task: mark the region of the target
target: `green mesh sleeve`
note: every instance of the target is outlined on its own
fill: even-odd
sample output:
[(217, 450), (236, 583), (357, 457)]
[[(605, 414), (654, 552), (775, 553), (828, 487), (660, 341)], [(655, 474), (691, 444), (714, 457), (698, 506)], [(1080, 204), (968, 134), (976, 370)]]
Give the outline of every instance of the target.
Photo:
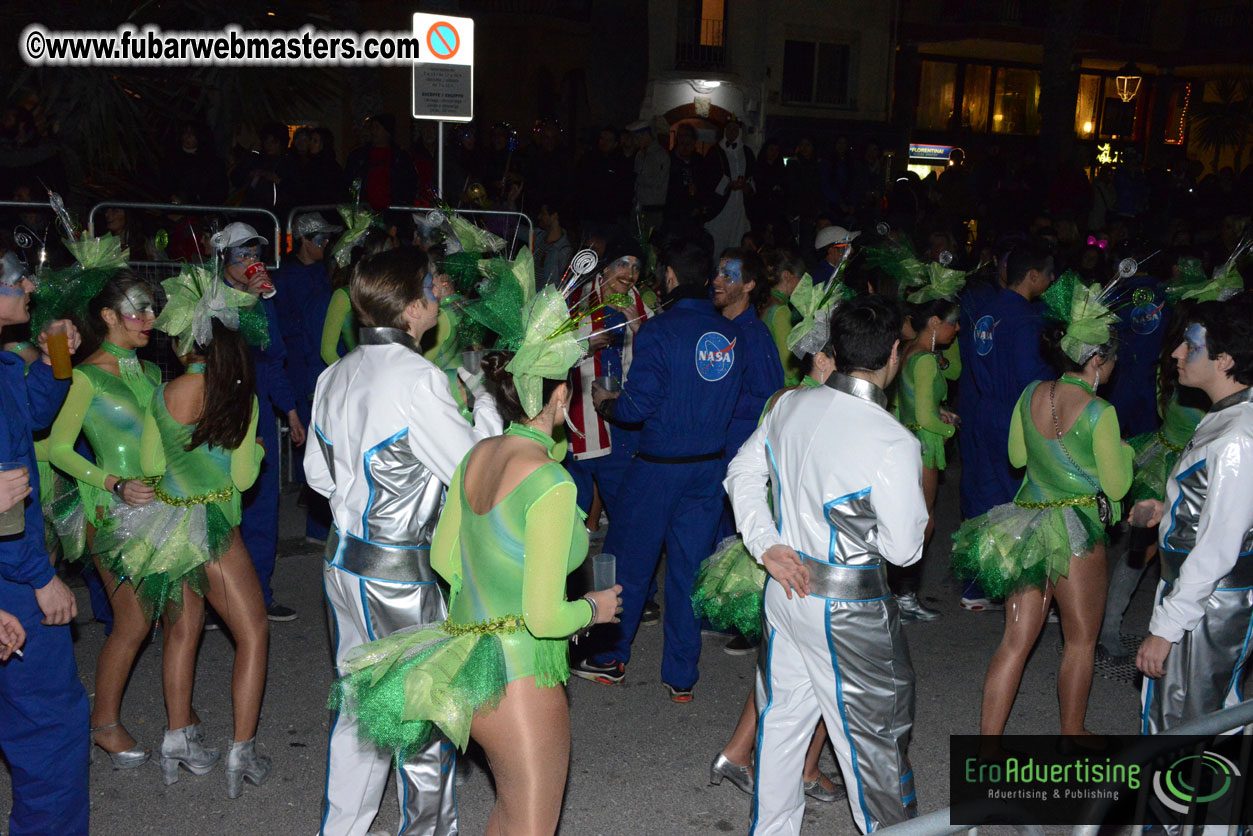
[(575, 484), (571, 481), (563, 481), (549, 488), (532, 503), (527, 511), (524, 544), (523, 590), (522, 599), (524, 620), (529, 631), (538, 638), (565, 638), (588, 625), (591, 615), (590, 603), (582, 600), (570, 603), (565, 596), (568, 558), (574, 524), (578, 523)]
[(1035, 389), (1034, 385), (1028, 387), (1021, 395), (1012, 413), (1008, 442), (1008, 451), (1011, 464), (1016, 468), (1025, 467), (1027, 460), (1027, 452), (1023, 414), (1029, 407), (1031, 396)]
[[(163, 476), (166, 471), (167, 463), (160, 431), (151, 407), (145, 416), (140, 445), (140, 458), (141, 470), (145, 476)], [(154, 398), (164, 398), (164, 390), (160, 389), (154, 394)]]
[(350, 342), (343, 330), (351, 314), (351, 302), (346, 289), (340, 288), (333, 293), (327, 311), (321, 336), (320, 351), (322, 359), (328, 366), (339, 360), (338, 347), (339, 340), (343, 339), (350, 350), (355, 347), (355, 339)]
[(251, 417), (247, 433), (242, 443), (232, 452), (230, 465), (232, 483), (241, 493), (251, 487), (257, 478), (261, 463), (267, 451), (255, 442), (259, 413), (257, 398), (253, 396)]
[(1102, 491), (1112, 500), (1117, 501), (1123, 498), (1130, 487), (1133, 476), (1134, 449), (1122, 441), (1115, 407), (1107, 405), (1101, 412), (1092, 430), (1093, 450), (1097, 468), (1098, 478)]
[(467, 456), (454, 472), (444, 505), (433, 536), (429, 557), (431, 568), (448, 583), (450, 590), (449, 601), (450, 607), (462, 587), (460, 566), (455, 556), (459, 554), (460, 529), (462, 512), (462, 480)]
[(76, 368), (73, 373), (70, 390), (49, 433), (49, 462), (78, 481), (105, 491), (109, 474), (77, 453), (74, 446), (82, 430), (84, 420), (91, 403), (95, 396), (95, 392), (88, 376)]
[(955, 433), (956, 427), (941, 420), (939, 412), (940, 403), (936, 401), (936, 382), (940, 377), (939, 367), (934, 357), (923, 356), (913, 367), (916, 375), (915, 386), (915, 417), (921, 428), (947, 439)]
[(958, 339), (955, 339), (942, 353), (943, 357), (947, 360), (947, 366), (942, 371), (945, 378), (951, 381), (958, 381), (962, 370), (962, 365)]

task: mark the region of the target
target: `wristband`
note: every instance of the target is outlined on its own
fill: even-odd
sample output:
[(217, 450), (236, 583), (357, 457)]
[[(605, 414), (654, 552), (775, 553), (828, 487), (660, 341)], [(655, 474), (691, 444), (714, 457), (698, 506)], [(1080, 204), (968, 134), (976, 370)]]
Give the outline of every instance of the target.
[(117, 479), (111, 491), (118, 499), (123, 499), (121, 488), (123, 483), (128, 480), (121, 479)]
[(587, 627), (589, 628), (597, 622), (598, 614), (598, 606), (595, 600), (587, 595), (583, 595), (582, 599), (588, 602), (591, 610), (591, 617)]

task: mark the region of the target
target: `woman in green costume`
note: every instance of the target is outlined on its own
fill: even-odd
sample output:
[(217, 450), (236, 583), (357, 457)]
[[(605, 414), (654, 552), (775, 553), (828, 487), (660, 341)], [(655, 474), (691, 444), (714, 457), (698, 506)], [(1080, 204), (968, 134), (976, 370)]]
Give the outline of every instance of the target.
[[(161, 378), (157, 366), (137, 359), (135, 350), (148, 344), (155, 317), (151, 296), (144, 282), (126, 270), (114, 274), (87, 304), (81, 325), (88, 344), (100, 346), (74, 369), (71, 388), (48, 437), (49, 463), (77, 481), (87, 525), (87, 542), (102, 578), (114, 612), (114, 628), (101, 649), (96, 666), (95, 698), (91, 719), (93, 741), (108, 753), (115, 768), (134, 768), (150, 757), (120, 723), (120, 710), (124, 689), (138, 652), (150, 629), (133, 587), (123, 582), (117, 563), (102, 556), (100, 533), (117, 510), (149, 504), (156, 494), (141, 478), (140, 443), (146, 409)], [(74, 446), (81, 433), (95, 456), (94, 464), (75, 452)]]
[(769, 303), (760, 316), (773, 338), (784, 368), (784, 382), (786, 387), (793, 387), (800, 383), (803, 375), (801, 359), (788, 349), (787, 338), (795, 323), (789, 299), (806, 272), (804, 261), (795, 250), (780, 248), (772, 252), (768, 262), (771, 285), (771, 297)]
[(329, 366), (341, 356), (357, 347), (357, 329), (349, 296), (348, 285), (356, 265), (365, 257), (394, 248), (396, 244), (394, 227), (390, 232), (376, 225), (376, 216), (366, 211), (340, 207), (339, 212), (347, 227), (331, 251), (336, 266), (332, 276), (333, 291), (324, 322), (321, 340), (321, 359)]
[(559, 463), (552, 431), (563, 421), (570, 396), (568, 370), (583, 355), (560, 292), (548, 286), (526, 308), (526, 335), (513, 360), (494, 352), (484, 364), (500, 413), (512, 422), (504, 435), (479, 442), (456, 469), (431, 548), (431, 565), (450, 585), (449, 619), (438, 629), (404, 632), (363, 646), (346, 666), (352, 672), (338, 683), (333, 701), (357, 715), (363, 729), (378, 744), (402, 752), (424, 742), (434, 724), (463, 750), (471, 736), (485, 749), (496, 781), (497, 800), (486, 829), (492, 833), (553, 833), (557, 826), (568, 766), (570, 739), (568, 705), (562, 686), (568, 677), (568, 637), (594, 624), (615, 621), (621, 586), (594, 592), (572, 603), (565, 599), (566, 576), (586, 558), (587, 540), (575, 501), (575, 484)]
[(205, 597), (223, 620), (236, 643), (232, 687), (234, 737), (227, 754), (227, 795), (237, 799), (245, 779), (259, 785), (267, 778), (271, 761), (256, 750), (255, 739), (268, 659), (268, 621), (257, 575), (239, 534), (241, 492), (254, 484), (264, 452), (256, 441), (258, 410), (254, 390), (254, 372), (249, 343), (262, 344), (268, 327), (252, 295), (233, 289), (206, 268), (189, 266), (164, 284), (169, 301), (155, 325), (177, 342), (179, 354), (187, 360), (186, 373), (154, 391), (142, 434), (141, 463), (144, 473), (154, 477), (156, 502), (115, 515), (106, 531), (113, 548), (104, 557), (137, 593), (146, 616), (164, 618), (163, 684), (169, 724), (160, 753), (164, 784), (177, 782), (180, 765), (198, 776), (209, 772), (220, 758), (218, 749), (205, 746), (191, 702), (197, 648), (203, 625)]
[(1035, 381), (1024, 390), (1010, 420), (1009, 457), (1013, 464), (1027, 470), (1015, 499), (963, 524), (954, 537), (954, 567), (962, 577), (976, 577), (990, 594), (1006, 597), (1006, 619), (1003, 640), (993, 657), (984, 684), (980, 733), (996, 737), (1003, 733), (1027, 658), (1043, 626), (1051, 599), (1058, 602), (1065, 644), (1057, 681), (1062, 735), (1088, 735), (1084, 723), (1093, 670), (1095, 648), (1106, 592), (1105, 528), (1120, 517), (1119, 502), (1130, 486), (1133, 451), (1121, 441), (1115, 409), (1094, 393), (1114, 370), (1116, 349), (1111, 328), (1117, 320), (1108, 307), (1109, 293), (1063, 276), (1043, 297), (1051, 315), (1065, 325), (1045, 329), (1045, 347), (1063, 373), (1057, 381)]

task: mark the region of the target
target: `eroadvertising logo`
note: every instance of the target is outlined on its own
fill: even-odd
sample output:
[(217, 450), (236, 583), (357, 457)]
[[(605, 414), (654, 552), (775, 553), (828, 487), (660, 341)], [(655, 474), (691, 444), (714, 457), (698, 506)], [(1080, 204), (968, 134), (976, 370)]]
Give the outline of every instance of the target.
[[(1167, 768), (1158, 770), (1153, 777), (1153, 787), (1156, 797), (1165, 807), (1185, 816), (1191, 804), (1211, 804), (1226, 797), (1242, 775), (1236, 764), (1223, 755), (1208, 750), (1201, 754), (1180, 757)], [(1201, 785), (1209, 783), (1209, 789), (1205, 791), (1191, 785), (1194, 771), (1200, 774)]]

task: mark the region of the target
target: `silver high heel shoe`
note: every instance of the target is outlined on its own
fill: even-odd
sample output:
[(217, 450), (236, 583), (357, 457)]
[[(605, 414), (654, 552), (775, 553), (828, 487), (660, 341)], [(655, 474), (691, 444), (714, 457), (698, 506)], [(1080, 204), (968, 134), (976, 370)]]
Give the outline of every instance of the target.
[[(106, 749), (94, 739), (94, 732), (115, 728), (121, 725), (120, 721), (103, 726), (89, 728), (89, 735), (94, 747), (99, 747), (107, 755), (115, 770), (120, 770), (137, 768), (150, 759), (150, 750), (144, 749), (137, 745), (130, 749), (120, 752), (111, 752)], [(92, 756), (94, 760), (94, 748), (93, 747)]]
[(821, 779), (810, 782), (803, 782), (804, 795), (821, 802), (830, 803), (847, 798), (847, 791), (839, 776), (826, 776), (834, 785), (834, 789), (829, 791), (822, 786)]
[(752, 795), (754, 791), (754, 775), (750, 766), (741, 766), (733, 763), (720, 752), (710, 765), (710, 785), (719, 785), (724, 778), (738, 789), (747, 794)]
[(266, 755), (258, 751), (255, 738), (246, 741), (231, 743), (228, 749), (226, 763), (227, 797), (233, 799), (239, 798), (243, 792), (243, 784), (245, 779), (258, 787), (267, 780), (272, 764), (271, 759)]
[(204, 736), (200, 726), (196, 724), (178, 729), (166, 730), (161, 748), (160, 761), (163, 782), (167, 787), (178, 781), (178, 771), (180, 764), (194, 775), (203, 775), (211, 771), (220, 759), (221, 755), (218, 749), (204, 745)]

